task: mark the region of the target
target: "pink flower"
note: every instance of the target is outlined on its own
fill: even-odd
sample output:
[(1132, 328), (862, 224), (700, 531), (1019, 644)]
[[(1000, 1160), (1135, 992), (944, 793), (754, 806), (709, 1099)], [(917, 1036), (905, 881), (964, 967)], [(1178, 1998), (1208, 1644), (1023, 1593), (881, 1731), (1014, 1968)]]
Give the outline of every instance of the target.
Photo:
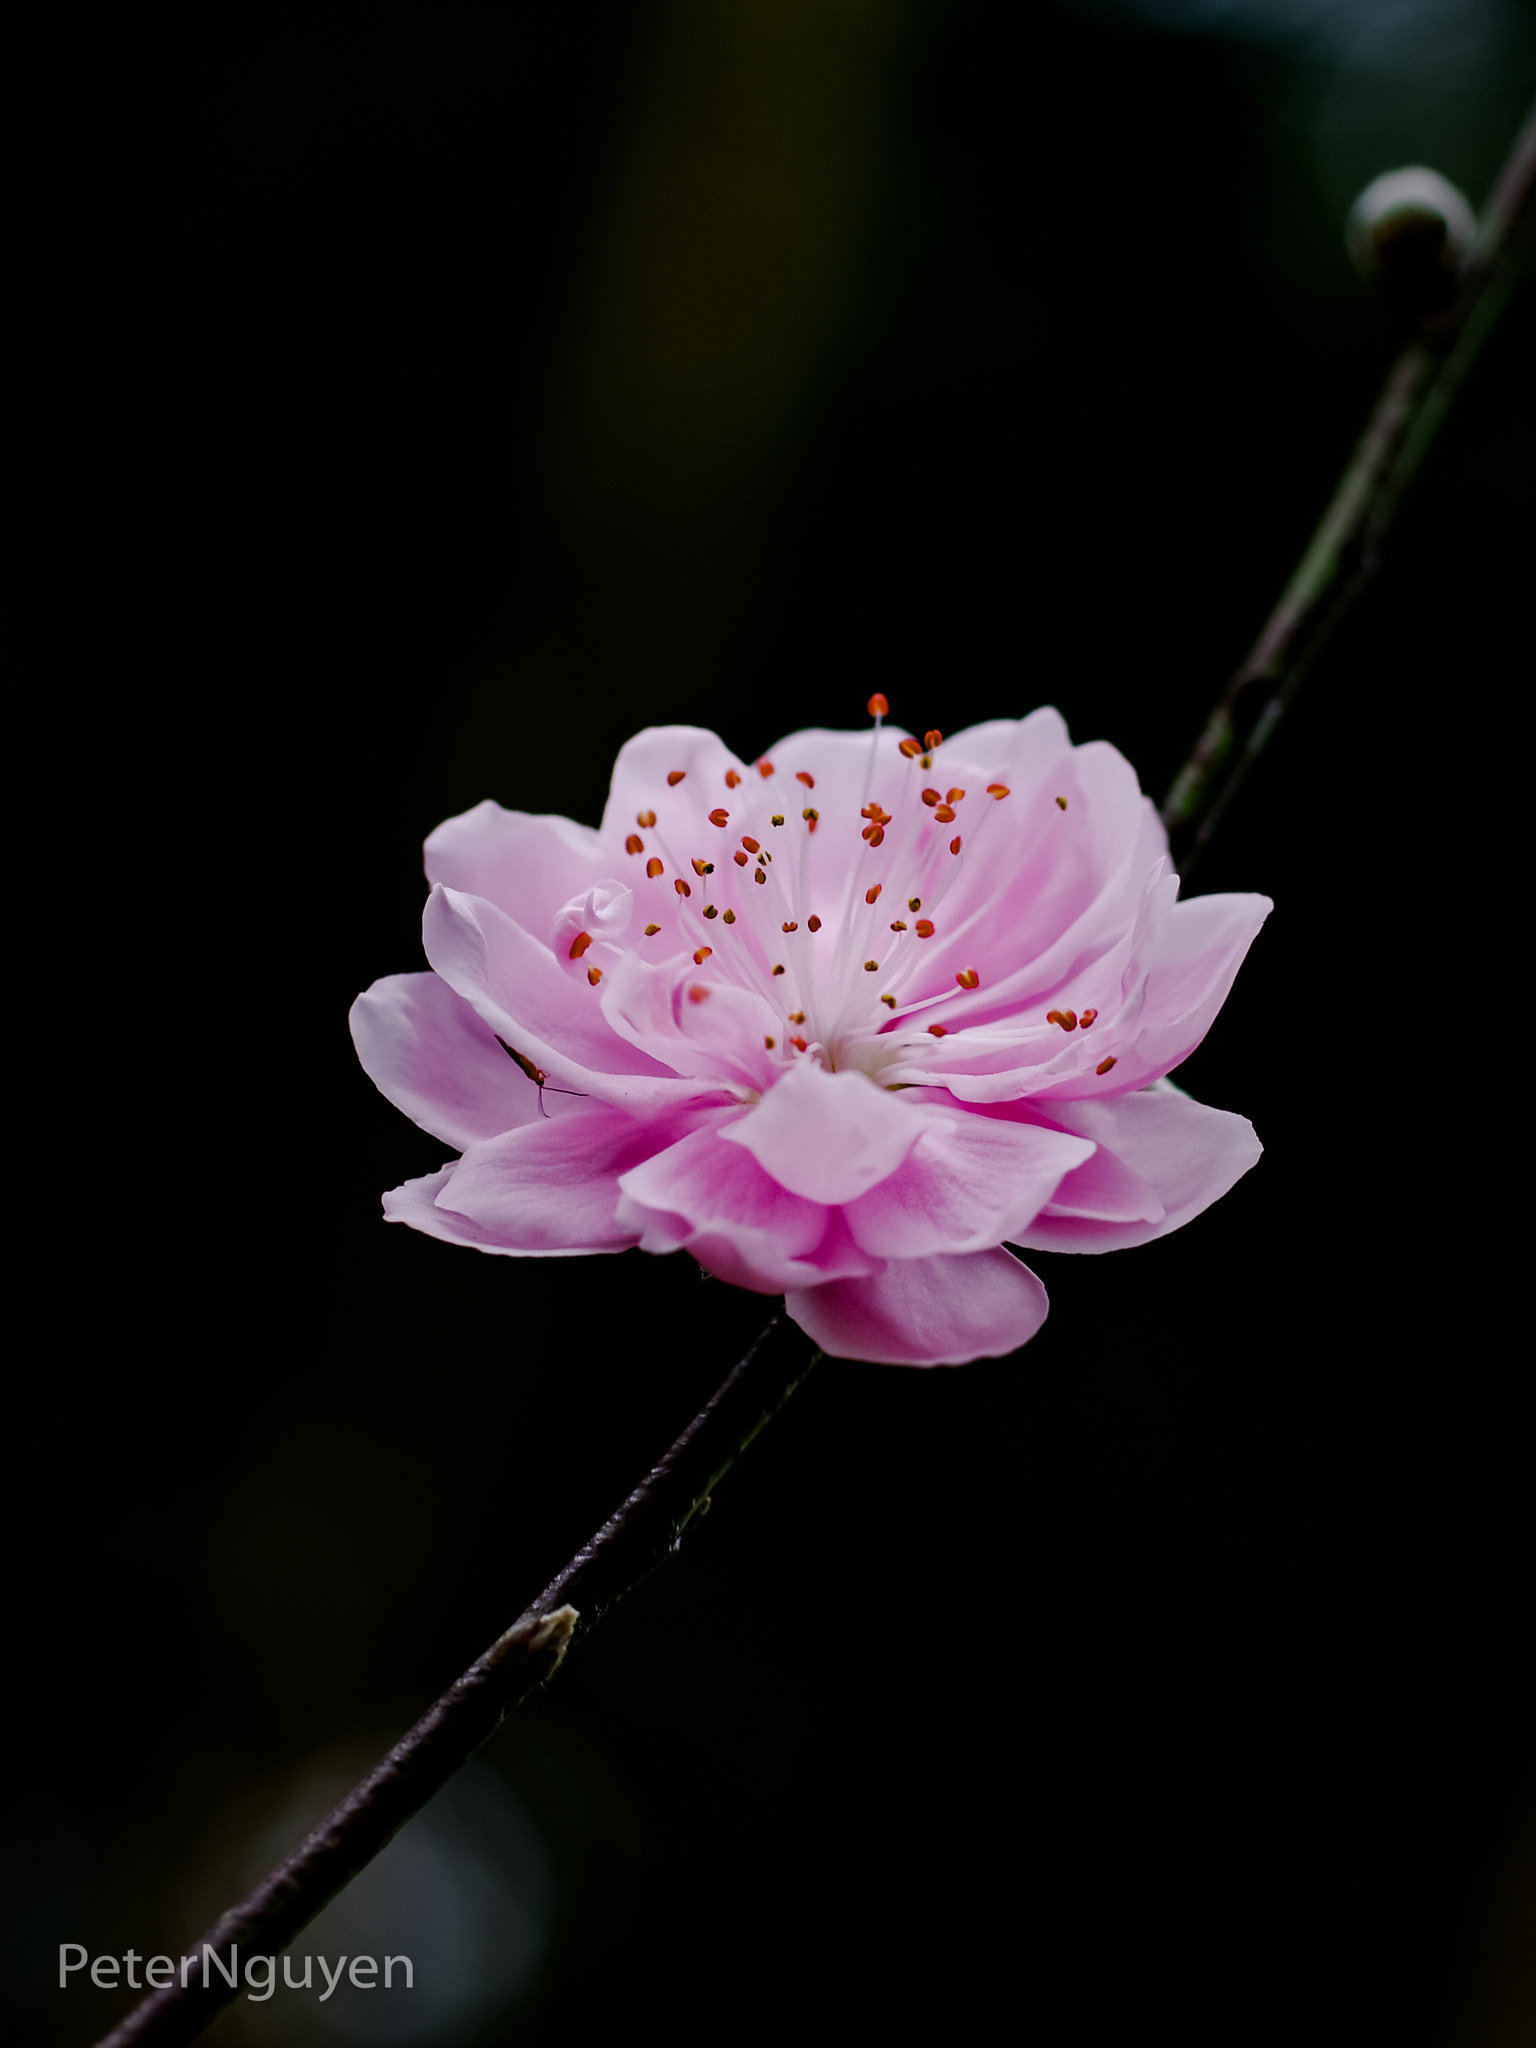
[(1107, 743), (1072, 746), (1060, 714), (1044, 709), (956, 736), (803, 731), (746, 765), (709, 732), (681, 726), (645, 730), (621, 751), (601, 829), (481, 803), (427, 840), (424, 945), (433, 972), (385, 977), (356, 1001), (350, 1021), (362, 1064), (390, 1100), (463, 1156), (385, 1196), (385, 1216), (446, 1240), (516, 1257), (686, 1249), (709, 1271), (748, 1290), (785, 1295), (789, 1315), (830, 1355), (932, 1365), (1006, 1354), (1036, 1333), (1048, 1306), (1042, 1284), (1008, 1247), (1095, 1252), (1143, 1243), (1180, 1226), (1229, 1189), (1260, 1154), (1247, 1120), (1194, 1102), (1164, 1077), (1202, 1040), (1270, 903), (1235, 893), (1180, 902), (1163, 829), (1127, 762)]

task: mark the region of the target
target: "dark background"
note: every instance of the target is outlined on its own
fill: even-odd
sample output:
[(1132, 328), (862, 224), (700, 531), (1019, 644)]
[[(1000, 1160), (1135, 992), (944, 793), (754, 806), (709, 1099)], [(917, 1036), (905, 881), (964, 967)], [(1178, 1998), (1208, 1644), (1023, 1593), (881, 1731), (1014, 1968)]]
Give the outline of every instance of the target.
[[(1511, 5), (983, 4), (983, 0), (671, 0), (565, 8), (321, 4), (60, 10), (66, 45), (18, 75), (37, 133), (18, 183), (12, 635), (16, 1339), (6, 1482), (13, 1704), (4, 1991), (20, 2039), (84, 2044), (129, 2002), (56, 1977), (57, 1944), (177, 1954), (495, 1636), (667, 1444), (759, 1326), (766, 1306), (673, 1259), (499, 1262), (381, 1225), (379, 1192), (443, 1159), (357, 1069), (345, 1011), (369, 980), (420, 965), (421, 838), (482, 796), (596, 822), (616, 748), (644, 723), (702, 722), (749, 758), (801, 723), (856, 725), (874, 688), (919, 730), (1058, 704), (1078, 739), (1111, 739), (1160, 795), (1306, 539), (1389, 361), (1395, 336), (1344, 260), (1343, 210), (1377, 170), (1428, 160), (1481, 201), (1536, 84), (1533, 19)], [(415, 1993), (241, 2003), (211, 2042), (588, 2043), (640, 2029), (679, 2044), (950, 2040), (1399, 2043), (1508, 2048), (1531, 2037), (1536, 1753), (1524, 1664), (1533, 1537), (1510, 1313), (1525, 1003), (1509, 976), (1524, 908), (1529, 773), (1508, 735), (1530, 679), (1535, 292), (1527, 283), (1477, 367), (1403, 514), (1391, 558), (1223, 828), (1194, 886), (1267, 892), (1278, 906), (1184, 1086), (1255, 1121), (1268, 1153), (1232, 1196), (1172, 1240), (1105, 1259), (1038, 1258), (1053, 1316), (1024, 1354), (933, 1373), (826, 1363), (730, 1480), (692, 1546), (606, 1622), (544, 1694), (297, 1948), (414, 1957)]]

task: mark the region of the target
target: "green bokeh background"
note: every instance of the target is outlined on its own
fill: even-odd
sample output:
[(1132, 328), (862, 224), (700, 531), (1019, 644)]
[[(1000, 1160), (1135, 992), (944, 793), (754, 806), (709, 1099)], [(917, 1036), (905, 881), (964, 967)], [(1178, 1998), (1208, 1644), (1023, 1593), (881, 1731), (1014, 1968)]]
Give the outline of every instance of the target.
[[(1078, 739), (1111, 739), (1160, 795), (1298, 553), (1370, 404), (1395, 338), (1344, 260), (1342, 212), (1377, 170), (1428, 160), (1480, 201), (1536, 85), (1536, 27), (1512, 5), (990, 4), (975, 0), (668, 0), (579, 8), (323, 4), (72, 12), (21, 202), (36, 368), (19, 383), (17, 761), (8, 816), (21, 906), (18, 1361), (7, 1496), (21, 1740), (9, 1800), (4, 1996), (26, 2041), (87, 2042), (128, 2000), (55, 1980), (57, 1943), (176, 1953), (507, 1623), (658, 1455), (757, 1329), (765, 1306), (674, 1260), (498, 1262), (382, 1227), (379, 1192), (443, 1159), (356, 1068), (344, 1017), (362, 986), (419, 964), (422, 837), (483, 797), (596, 822), (617, 747), (645, 723), (701, 722), (749, 758), (801, 724), (856, 725), (872, 689), (919, 730), (1058, 704)], [(1229, 1199), (1173, 1240), (1106, 1260), (1040, 1259), (1053, 1316), (1023, 1355), (933, 1374), (826, 1364), (731, 1479), (687, 1551), (618, 1612), (298, 1952), (413, 1954), (415, 1993), (240, 2003), (210, 2043), (740, 2043), (987, 2040), (1514, 2045), (1533, 2008), (1515, 1931), (1532, 1850), (1532, 1726), (1521, 1680), (1532, 1541), (1516, 1383), (1497, 1294), (1517, 1265), (1510, 1130), (1524, 1061), (1507, 967), (1529, 777), (1506, 735), (1532, 674), (1534, 291), (1512, 303), (1410, 500), (1386, 572), (1334, 647), (1202, 866), (1197, 887), (1264, 891), (1278, 906), (1185, 1086), (1254, 1120), (1268, 1153)]]

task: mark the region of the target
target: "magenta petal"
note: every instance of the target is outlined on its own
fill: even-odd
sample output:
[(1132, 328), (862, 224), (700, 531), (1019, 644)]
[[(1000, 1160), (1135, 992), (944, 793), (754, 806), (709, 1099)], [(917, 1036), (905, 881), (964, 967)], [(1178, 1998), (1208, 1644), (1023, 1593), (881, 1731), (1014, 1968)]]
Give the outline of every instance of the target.
[(760, 1293), (802, 1288), (837, 1274), (870, 1272), (877, 1263), (851, 1244), (833, 1212), (784, 1189), (741, 1147), (721, 1143), (726, 1131), (716, 1125), (702, 1128), (626, 1173), (621, 1182), (620, 1221), (639, 1232), (642, 1248), (656, 1253), (686, 1248), (718, 1277)]
[[(1029, 1249), (1092, 1252), (1120, 1249), (1161, 1237), (1195, 1217), (1226, 1192), (1254, 1165), (1263, 1150), (1248, 1119), (1197, 1102), (1165, 1079), (1152, 1087), (1107, 1101), (1050, 1104), (1051, 1120), (1097, 1142), (1099, 1149), (1092, 1160), (1065, 1179), (1053, 1199), (1016, 1240)], [(1130, 1212), (1135, 1202), (1123, 1199), (1137, 1187), (1146, 1190), (1147, 1205), (1140, 1217)], [(1109, 1200), (1109, 1161), (1119, 1161), (1124, 1177)]]
[(1016, 1238), (1067, 1176), (1092, 1155), (1089, 1141), (1035, 1125), (972, 1113), (953, 1115), (915, 1110), (907, 1112), (921, 1119), (922, 1137), (897, 1171), (847, 1207), (845, 1216), (854, 1239), (868, 1252), (889, 1259), (910, 1259), (937, 1251), (962, 1253), (982, 1250)]
[(805, 1059), (792, 1065), (750, 1114), (722, 1130), (723, 1138), (746, 1149), (779, 1185), (813, 1202), (834, 1205), (852, 1201), (895, 1171), (920, 1136), (923, 1124), (911, 1105), (856, 1070), (833, 1073)]
[(868, 1278), (832, 1281), (816, 1288), (786, 1294), (786, 1312), (830, 1356), (906, 1365), (962, 1364), (979, 1357), (1005, 1356), (1029, 1340), (1043, 1324), (1048, 1306), (1045, 1289), (1037, 1277), (1005, 1248), (980, 1252), (893, 1261)]
[(460, 1149), (531, 1119), (538, 1114), (538, 1090), (514, 1065), (475, 1010), (432, 972), (396, 975), (379, 980), (354, 1002), (349, 1020), (360, 1063), (381, 1092), (425, 1130)]

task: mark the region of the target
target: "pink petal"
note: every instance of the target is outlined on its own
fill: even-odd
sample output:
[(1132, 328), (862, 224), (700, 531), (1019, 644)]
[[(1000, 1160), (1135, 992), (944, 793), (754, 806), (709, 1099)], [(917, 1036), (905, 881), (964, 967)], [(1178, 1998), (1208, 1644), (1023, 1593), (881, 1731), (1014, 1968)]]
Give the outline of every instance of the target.
[[(420, 1232), (444, 1241), (506, 1256), (527, 1256), (521, 1248), (504, 1242), (469, 1219), (437, 1205), (437, 1197), (446, 1190), (459, 1164), (453, 1161), (434, 1174), (407, 1182), (383, 1196), (383, 1212), (387, 1222), (403, 1223)], [(572, 1247), (572, 1255), (587, 1247)]]
[(911, 1105), (856, 1070), (830, 1072), (806, 1058), (791, 1066), (749, 1114), (722, 1130), (722, 1137), (746, 1149), (779, 1185), (810, 1201), (830, 1205), (851, 1202), (895, 1171), (920, 1136), (923, 1124)]
[(427, 957), (441, 978), (473, 1007), (490, 1029), (548, 1073), (550, 1083), (637, 1110), (681, 1105), (698, 1092), (697, 1086), (668, 1073), (613, 1031), (603, 1013), (597, 988), (565, 976), (548, 947), (488, 902), (441, 887), (433, 890), (424, 912), (423, 937)]
[(961, 1364), (983, 1356), (1005, 1356), (1030, 1339), (1043, 1323), (1048, 1305), (1045, 1290), (1036, 1276), (1007, 1250), (996, 1248), (975, 1253), (893, 1261), (869, 1278), (831, 1281), (822, 1286), (787, 1294), (785, 1306), (792, 1319), (830, 1356), (909, 1365)]
[(508, 811), (489, 799), (439, 826), (427, 839), (424, 850), (428, 882), (488, 900), (537, 936), (546, 937), (562, 903), (600, 878), (604, 869), (598, 833), (563, 817)]
[(971, 1112), (945, 1115), (935, 1110), (912, 1110), (922, 1120), (922, 1137), (895, 1172), (849, 1205), (845, 1213), (853, 1239), (868, 1252), (884, 1258), (908, 1260), (936, 1252), (969, 1254), (1017, 1237), (1069, 1173), (1091, 1157), (1090, 1141), (1037, 1126)]
[(512, 1062), (473, 1008), (433, 973), (393, 975), (377, 981), (354, 1002), (348, 1022), (362, 1066), (382, 1093), (424, 1129), (459, 1149), (538, 1116), (538, 1090)]
[(436, 1197), (437, 1206), (465, 1219), (501, 1247), (530, 1255), (623, 1249), (638, 1242), (639, 1232), (617, 1221), (620, 1176), (667, 1140), (666, 1127), (639, 1122), (606, 1105), (575, 1106), (566, 1113), (481, 1142), (468, 1150)]
[(760, 995), (726, 982), (709, 980), (690, 960), (652, 965), (631, 953), (619, 961), (602, 986), (602, 1010), (617, 1034), (674, 1072), (699, 1078), (708, 1077), (759, 1093), (771, 1088), (783, 1069), (764, 1042), (770, 1037), (782, 1043), (783, 1023)]
[(876, 1262), (852, 1245), (834, 1212), (785, 1190), (741, 1147), (720, 1142), (727, 1132), (717, 1124), (703, 1128), (624, 1174), (618, 1216), (625, 1226), (639, 1231), (642, 1248), (656, 1253), (685, 1248), (718, 1277), (754, 1291), (771, 1293), (814, 1285), (826, 1275), (871, 1272)]
[[(1017, 1238), (1029, 1249), (1096, 1252), (1145, 1243), (1182, 1226), (1224, 1194), (1255, 1164), (1262, 1150), (1248, 1119), (1198, 1103), (1166, 1079), (1152, 1087), (1107, 1101), (1050, 1104), (1051, 1121), (1096, 1142), (1099, 1148), (1093, 1159), (1065, 1179), (1052, 1200)], [(1111, 1182), (1112, 1162), (1118, 1162), (1123, 1178)], [(1136, 1190), (1145, 1190), (1138, 1205)]]

